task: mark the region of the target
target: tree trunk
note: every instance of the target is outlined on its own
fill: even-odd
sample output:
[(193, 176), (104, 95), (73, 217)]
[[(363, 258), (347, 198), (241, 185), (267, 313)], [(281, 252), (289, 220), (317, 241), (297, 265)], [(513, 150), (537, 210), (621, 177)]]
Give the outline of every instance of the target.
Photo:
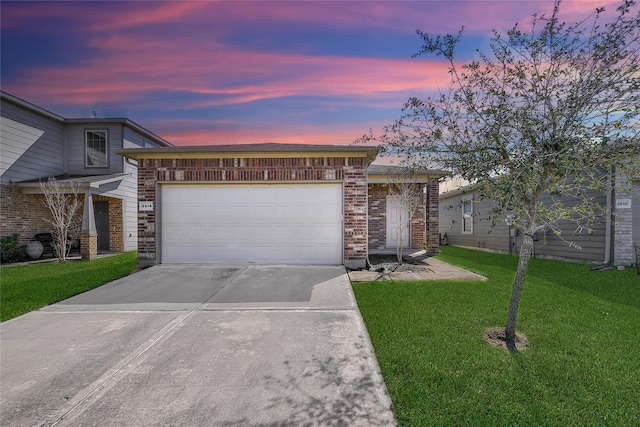
[(508, 314), (506, 329), (506, 342), (507, 348), (511, 351), (517, 351), (516, 344), (516, 324), (520, 298), (529, 261), (533, 247), (533, 239), (530, 233), (525, 233), (523, 241), (519, 253), (519, 261), (512, 291)]

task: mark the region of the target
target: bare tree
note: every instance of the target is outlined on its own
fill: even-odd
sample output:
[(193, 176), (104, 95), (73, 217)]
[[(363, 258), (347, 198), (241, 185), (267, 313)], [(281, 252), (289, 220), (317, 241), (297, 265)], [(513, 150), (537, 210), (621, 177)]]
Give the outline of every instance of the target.
[(60, 262), (65, 261), (68, 256), (73, 242), (79, 237), (82, 219), (78, 214), (82, 206), (77, 187), (72, 184), (67, 187), (63, 185), (53, 177), (45, 181), (41, 182), (40, 186), (45, 197), (43, 202), (49, 209), (53, 219), (46, 219), (53, 227), (53, 246), (54, 252)]
[[(551, 15), (535, 15), (526, 30), (516, 25), (504, 34), (494, 30), (489, 52), (478, 52), (478, 59), (460, 66), (455, 53), (462, 34), (433, 37), (418, 30), (424, 43), (417, 55), (431, 54), (445, 58), (449, 64), (449, 90), (425, 99), (411, 98), (405, 105), (401, 118), (387, 128), (386, 133), (377, 139), (397, 152), (411, 156), (418, 165), (429, 161), (450, 172), (451, 176), (462, 176), (475, 186), (481, 195), (496, 202), (502, 214), (510, 213), (524, 236), (520, 251), (505, 328), (507, 348), (516, 351), (516, 322), (519, 303), (529, 259), (532, 253), (534, 233), (546, 230), (559, 232), (558, 221), (575, 221), (578, 230), (585, 229), (598, 213), (609, 209), (588, 196), (590, 190), (607, 191), (608, 170), (617, 169), (638, 170), (637, 157), (640, 146), (640, 13), (634, 0), (623, 0), (615, 12), (610, 14), (600, 7), (582, 21), (569, 25), (560, 20), (561, 1), (556, 0)], [(552, 204), (544, 203), (546, 195), (557, 199)], [(567, 198), (574, 198), (572, 205), (562, 203)]]
[(423, 197), (422, 189), (422, 185), (416, 181), (415, 174), (409, 170), (405, 173), (392, 175), (389, 184), (389, 190), (390, 202), (398, 209), (397, 226), (397, 231), (398, 235), (396, 251), (397, 259), (399, 264), (403, 264), (403, 232), (410, 227), (411, 221), (417, 209), (420, 205)]

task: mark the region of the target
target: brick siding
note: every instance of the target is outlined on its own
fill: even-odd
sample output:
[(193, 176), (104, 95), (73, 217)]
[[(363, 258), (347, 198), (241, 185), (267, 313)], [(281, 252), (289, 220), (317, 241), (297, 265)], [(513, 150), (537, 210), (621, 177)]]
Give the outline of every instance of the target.
[(369, 184), (368, 187), (369, 228), (368, 232), (369, 242), (369, 249), (386, 249), (386, 199), (388, 192), (386, 184)]
[[(23, 194), (20, 188), (12, 185), (0, 185), (0, 236), (8, 236), (18, 232), (20, 242), (25, 243), (33, 239), (36, 233), (51, 233), (54, 227), (46, 220), (51, 218), (50, 210), (44, 205), (44, 195)], [(122, 200), (93, 194), (93, 201), (104, 200), (109, 201), (109, 233), (110, 251), (119, 252), (124, 251), (124, 237), (123, 230), (124, 217)], [(83, 214), (83, 208), (81, 204), (77, 214), (80, 219)], [(82, 193), (79, 198), (84, 199)]]
[(138, 197), (140, 201), (154, 202), (154, 211), (138, 211), (138, 247), (140, 263), (146, 265), (155, 264), (157, 249), (156, 232), (157, 186), (158, 182), (257, 182), (263, 183), (276, 182), (303, 182), (316, 181), (343, 182), (344, 246), (345, 263), (363, 263), (367, 254), (367, 210), (366, 159), (359, 157), (308, 157), (274, 158), (264, 158), (162, 159), (139, 159), (138, 164)]
[(9, 236), (14, 233), (18, 233), (20, 242), (25, 243), (33, 239), (35, 234), (40, 233), (48, 233), (52, 231), (53, 226), (45, 220), (51, 218), (50, 210), (44, 205), (44, 195), (35, 195), (23, 194), (20, 189), (12, 185), (0, 185), (0, 236)]
[[(417, 208), (411, 221), (411, 242), (410, 247), (414, 249), (426, 249), (428, 254), (435, 254), (439, 253), (438, 220), (439, 211), (438, 206), (439, 201), (438, 196), (439, 184), (437, 179), (432, 179), (427, 186), (426, 212), (424, 202)], [(368, 233), (369, 239), (368, 249), (386, 249), (386, 200), (388, 193), (388, 184), (368, 184), (369, 194), (368, 202), (369, 214), (369, 229)], [(425, 214), (427, 218), (425, 225)]]

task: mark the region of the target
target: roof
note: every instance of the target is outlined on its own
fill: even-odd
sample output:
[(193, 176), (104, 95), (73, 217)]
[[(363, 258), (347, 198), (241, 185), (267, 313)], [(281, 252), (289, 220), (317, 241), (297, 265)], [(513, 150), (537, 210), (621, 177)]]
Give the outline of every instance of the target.
[(445, 171), (434, 169), (418, 169), (412, 170), (405, 167), (385, 165), (370, 165), (367, 169), (369, 183), (389, 183), (391, 178), (394, 176), (405, 175), (410, 171), (412, 172), (413, 176), (417, 182), (426, 182), (434, 178), (440, 178), (446, 175)]
[[(128, 173), (116, 173), (118, 174), (102, 175), (61, 175), (54, 177), (59, 184), (64, 188), (70, 189), (73, 187), (79, 190), (85, 191), (91, 188), (98, 188), (102, 185), (113, 182), (120, 181), (132, 175)], [(40, 183), (42, 181), (46, 181), (46, 178), (43, 179), (34, 179), (20, 182), (15, 184), (18, 187), (23, 188), (25, 194), (42, 194)]]
[(24, 108), (51, 119), (67, 124), (89, 124), (93, 125), (98, 124), (121, 124), (130, 128), (136, 131), (160, 145), (166, 147), (170, 147), (174, 145), (129, 119), (125, 118), (65, 118), (10, 94), (0, 90), (0, 98), (7, 101), (18, 105)]
[(305, 157), (312, 154), (318, 156), (341, 156), (366, 157), (368, 162), (373, 161), (377, 155), (378, 151), (376, 147), (345, 145), (318, 145), (296, 144), (262, 143), (257, 144), (246, 144), (203, 146), (164, 147), (158, 148), (131, 148), (114, 150), (116, 153), (132, 159), (151, 158), (158, 159), (165, 158), (216, 158), (240, 156), (249, 157), (257, 157), (267, 155), (278, 157)]

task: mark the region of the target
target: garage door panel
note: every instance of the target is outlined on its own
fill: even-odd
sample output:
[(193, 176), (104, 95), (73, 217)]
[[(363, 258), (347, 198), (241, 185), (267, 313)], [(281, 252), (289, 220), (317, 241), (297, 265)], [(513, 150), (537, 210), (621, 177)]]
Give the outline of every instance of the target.
[(242, 263), (289, 264), (342, 264), (342, 186), (338, 184), (255, 184), (213, 185), (185, 184), (181, 185), (165, 185), (161, 187), (160, 233), (162, 262), (185, 263)]

